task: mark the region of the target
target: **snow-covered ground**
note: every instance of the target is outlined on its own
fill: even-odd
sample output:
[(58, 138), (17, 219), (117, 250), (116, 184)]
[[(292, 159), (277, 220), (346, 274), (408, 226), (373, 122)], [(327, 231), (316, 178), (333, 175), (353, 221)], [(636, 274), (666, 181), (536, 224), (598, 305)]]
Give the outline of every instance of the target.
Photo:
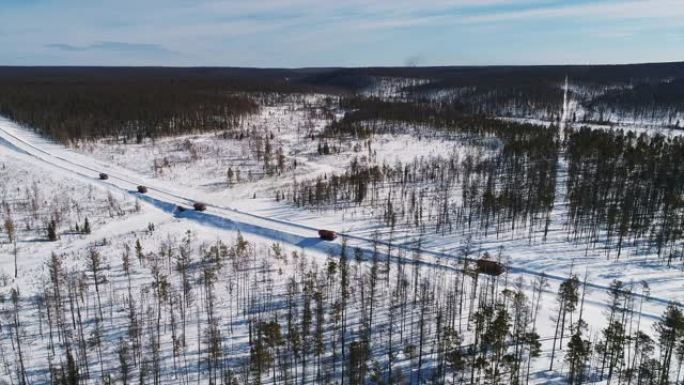
[[(241, 140), (221, 139), (211, 134), (185, 138), (170, 138), (140, 145), (101, 142), (76, 148), (67, 148), (48, 141), (27, 130), (6, 121), (2, 122), (3, 130), (19, 137), (31, 146), (54, 154), (55, 163), (68, 170), (77, 169), (79, 178), (84, 178), (84, 174), (94, 177), (101, 171), (109, 172), (113, 178), (105, 185), (116, 183), (118, 193), (133, 190), (137, 184), (158, 187), (160, 197), (174, 203), (189, 204), (193, 201), (204, 201), (219, 209), (236, 209), (249, 214), (242, 218), (246, 223), (253, 220), (264, 221), (263, 225), (291, 229), (301, 235), (309, 235), (317, 228), (332, 228), (367, 241), (376, 233), (385, 234), (388, 230), (375, 221), (369, 208), (362, 206), (341, 212), (327, 211), (321, 212), (295, 208), (283, 201), (276, 201), (274, 192), (285, 188), (294, 179), (312, 179), (318, 176), (342, 171), (353, 158), (365, 158), (377, 164), (390, 163), (458, 151), (465, 153), (469, 148), (453, 138), (428, 137), (416, 142), (410, 135), (386, 135), (373, 138), (370, 151), (364, 142), (352, 140), (337, 144), (341, 149), (339, 154), (321, 156), (316, 151), (317, 143), (298, 136), (299, 128), (310, 120), (306, 113), (293, 107), (265, 108), (254, 122), (245, 122), (249, 127), (256, 126), (277, 134), (274, 141), (282, 146), (289, 162), (297, 158), (297, 166), (279, 175), (265, 176), (227, 186), (225, 172), (230, 165), (250, 163), (250, 153), (234, 156), (213, 154), (215, 150), (224, 155), (240, 150)], [(564, 226), (564, 203), (558, 198), (547, 242), (530, 242), (527, 232), (505, 234), (499, 238), (472, 239), (472, 245), (478, 254), (487, 251), (495, 255), (500, 248), (509, 257), (514, 270), (529, 273), (542, 273), (564, 277), (572, 271), (589, 270), (589, 281), (604, 288), (614, 279), (649, 283), (653, 298), (684, 302), (684, 279), (680, 268), (668, 268), (655, 261), (656, 255), (645, 255), (617, 260), (606, 259), (605, 250), (588, 248), (567, 242)], [(458, 233), (444, 236), (434, 235), (422, 240), (423, 249), (439, 254), (456, 257), (461, 254), (467, 234)], [(189, 160), (171, 164), (166, 171), (156, 174), (151, 166), (167, 148), (184, 148), (166, 155)], [(410, 247), (415, 238), (408, 229), (404, 234), (399, 228), (393, 236), (394, 242)], [(210, 149), (193, 160), (188, 154), (186, 142), (196, 147)], [(323, 128), (324, 121), (312, 122), (314, 132)], [(260, 167), (254, 164), (249, 170), (255, 170)], [(88, 165), (89, 170), (82, 170), (82, 165)], [(562, 189), (563, 181), (559, 180), (558, 186)]]
[[(310, 139), (323, 129), (329, 118), (313, 109), (294, 105), (264, 106), (258, 115), (245, 121), (237, 132), (250, 133), (242, 138), (219, 133), (159, 139), (134, 145), (104, 140), (67, 149), (5, 119), (0, 119), (0, 199), (10, 210), (18, 229), (17, 254), (18, 279), (13, 280), (15, 247), (0, 232), (0, 292), (7, 298), (11, 286), (21, 288), (23, 298), (39, 295), (46, 284), (46, 264), (53, 252), (64, 256), (71, 272), (83, 270), (88, 251), (95, 248), (106, 256), (117, 256), (126, 245), (132, 249), (137, 239), (151, 252), (163, 249), (165, 244), (177, 244), (189, 234), (197, 254), (220, 240), (229, 245), (239, 232), (263, 251), (270, 250), (274, 241), (284, 246), (285, 254), (306, 253), (314, 264), (325, 265), (328, 254), (338, 252), (341, 244), (322, 242), (316, 237), (317, 228), (337, 229), (345, 235), (351, 247), (358, 247), (369, 257), (375, 232), (386, 242), (389, 230), (377, 222), (369, 207), (361, 206), (342, 211), (301, 209), (274, 198), (277, 191), (285, 190), (292, 182), (342, 172), (353, 159), (373, 164), (404, 162), (454, 153), (463, 155), (479, 149), (461, 138), (434, 135), (417, 138), (411, 133), (377, 135), (370, 140), (331, 140), (329, 145), (338, 150), (329, 155), (318, 154), (319, 140)], [(540, 327), (545, 357), (549, 354), (553, 325), (548, 316), (553, 310), (557, 286), (572, 273), (588, 278), (586, 309), (590, 335), (596, 338), (605, 322), (607, 288), (615, 278), (639, 286), (644, 282), (651, 288), (641, 311), (647, 329), (658, 318), (669, 301), (684, 302), (684, 274), (680, 268), (667, 268), (651, 255), (607, 260), (604, 250), (587, 248), (567, 242), (564, 224), (565, 207), (560, 193), (555, 208), (547, 242), (530, 241), (526, 232), (471, 239), (472, 254), (490, 253), (494, 255), (501, 251), (509, 262), (509, 282), (522, 278), (527, 289), (544, 273), (551, 281), (544, 297)], [(460, 274), (458, 257), (462, 255), (468, 234), (456, 233), (444, 235), (432, 234), (421, 240), (421, 259), (427, 268), (444, 271), (444, 282)], [(278, 172), (267, 173), (263, 160), (254, 156), (255, 138), (270, 140), (273, 154), (282, 149), (285, 167)], [(274, 292), (284, 293), (287, 277), (298, 273), (293, 264), (264, 251), (271, 273), (278, 277)], [(109, 294), (125, 293), (126, 283), (119, 258), (108, 258)], [(36, 365), (33, 379), (40, 383), (48, 353), (37, 337), (28, 354)], [(394, 247), (401, 250), (407, 260), (415, 247), (415, 235), (408, 229), (398, 229), (393, 236)], [(58, 241), (46, 242), (44, 224), (60, 212)], [(140, 264), (132, 274), (140, 288), (152, 279), (149, 267)], [(109, 298), (107, 311), (124, 313), (126, 298)], [(190, 207), (196, 201), (207, 202), (207, 212), (179, 211), (177, 206)], [(115, 342), (122, 326), (110, 327), (105, 337)], [(233, 341), (238, 346), (245, 343), (244, 323)], [(224, 315), (230, 314), (233, 305), (226, 299), (220, 306)], [(87, 216), (92, 230), (88, 235), (80, 231)], [(39, 314), (35, 309), (28, 309), (27, 318), (34, 323)], [(147, 195), (135, 192), (138, 184), (149, 187)], [(536, 381), (542, 383), (555, 379), (538, 374)], [(107, 172), (109, 180), (98, 180), (99, 172)], [(7, 370), (14, 365), (8, 357), (3, 364)], [(0, 379), (13, 377), (0, 369)], [(563, 186), (562, 161), (558, 185)], [(0, 342), (6, 350), (10, 345), (6, 338)], [(232, 180), (227, 179), (228, 169), (234, 170)], [(107, 349), (114, 356), (114, 345)], [(39, 333), (29, 327), (27, 333)]]

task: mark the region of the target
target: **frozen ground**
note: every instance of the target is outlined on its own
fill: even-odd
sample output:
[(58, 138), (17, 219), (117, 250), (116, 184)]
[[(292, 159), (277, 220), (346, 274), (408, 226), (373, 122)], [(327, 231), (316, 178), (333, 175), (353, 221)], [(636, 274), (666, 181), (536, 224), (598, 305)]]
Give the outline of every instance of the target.
[[(254, 276), (262, 279), (264, 273), (273, 281), (272, 293), (283, 293), (289, 277), (301, 273), (300, 266), (325, 266), (329, 254), (337, 254), (340, 244), (327, 244), (307, 235), (298, 235), (291, 229), (278, 230), (274, 225), (262, 227), (230, 219), (236, 216), (213, 209), (208, 213), (180, 213), (155, 198), (143, 199), (138, 209), (134, 203), (138, 194), (122, 192), (117, 185), (84, 176), (76, 169), (70, 171), (21, 153), (2, 150), (2, 160), (6, 170), (14, 170), (0, 175), (5, 183), (11, 177), (21, 189), (36, 182), (39, 190), (51, 196), (70, 194), (76, 202), (81, 202), (91, 194), (95, 203), (83, 207), (83, 212), (92, 216), (103, 209), (97, 202), (107, 197), (109, 191), (116, 191), (133, 210), (117, 216), (106, 216), (93, 222), (92, 234), (71, 234), (67, 231), (60, 231), (60, 240), (55, 242), (35, 241), (32, 236), (21, 236), (19, 243), (19, 277), (16, 281), (8, 274), (4, 274), (4, 283), (0, 284), (0, 294), (7, 299), (11, 287), (21, 288), (22, 297), (27, 299), (22, 308), (22, 336), (25, 340), (23, 348), (32, 383), (48, 382), (45, 364), (54, 359), (45, 343), (48, 331), (39, 328), (45, 315), (34, 301), (48, 285), (48, 261), (52, 252), (62, 255), (67, 274), (78, 274), (87, 270), (87, 254), (94, 249), (105, 257), (106, 288), (102, 289), (102, 304), (107, 322), (102, 338), (113, 343), (106, 344), (101, 355), (116, 358), (118, 336), (125, 331), (129, 296), (140, 305), (150, 302), (153, 275), (149, 265), (156, 258), (161, 258), (187, 239), (197, 253), (221, 242), (230, 245), (235, 239), (237, 228), (257, 249), (257, 255), (268, 256), (243, 277), (238, 269), (227, 274), (235, 274), (236, 290)], [(226, 345), (235, 361), (245, 356), (246, 331), (242, 315), (234, 312), (243, 300), (238, 294), (220, 296), (216, 306), (224, 327), (231, 330)], [(189, 346), (183, 358), (190, 362), (191, 371), (176, 369), (176, 364), (169, 355), (162, 365), (168, 370), (162, 377), (163, 383), (183, 383), (188, 379), (195, 382), (194, 361), (201, 357), (200, 336), (189, 330), (186, 337)], [(460, 269), (456, 261), (445, 260), (438, 254), (427, 254), (422, 257), (423, 272), (447, 287), (458, 278)], [(133, 261), (130, 279), (126, 279), (120, 255), (127, 246), (132, 250), (136, 241), (140, 241), (148, 260), (144, 263)], [(0, 379), (12, 380), (15, 364), (7, 335), (0, 339), (4, 357), (0, 362)], [(543, 349), (542, 357), (549, 358), (553, 327), (550, 319), (541, 315), (538, 330), (542, 337)], [(564, 364), (559, 360), (558, 374), (545, 373), (545, 360), (540, 360), (533, 367), (533, 382), (543, 382), (562, 376)], [(602, 291), (586, 302), (586, 310), (596, 312), (595, 322), (600, 325), (604, 307)], [(97, 315), (94, 292), (91, 285), (87, 291), (83, 317), (90, 320)], [(1, 249), (0, 267), (4, 272), (13, 270), (11, 245), (3, 245)], [(552, 311), (554, 287), (549, 287), (541, 313)], [(398, 368), (410, 366), (410, 359), (400, 353), (396, 359)], [(284, 257), (274, 256), (272, 250), (273, 241), (282, 244)], [(383, 324), (389, 315), (380, 307), (376, 316), (378, 326)], [(105, 371), (115, 372), (118, 364), (113, 358), (106, 361)], [(162, 349), (170, 349), (172, 342), (167, 334), (162, 341)], [(350, 245), (369, 247), (362, 240), (351, 238)], [(655, 319), (656, 315), (644, 310), (645, 323)], [(217, 290), (222, 293), (229, 289), (228, 284), (219, 284)], [(8, 199), (16, 201), (21, 195), (7, 193)], [(187, 322), (194, 322), (200, 315), (190, 314)], [(293, 252), (299, 252), (301, 261), (288, 256)], [(261, 263), (268, 263), (268, 273), (262, 272)], [(97, 376), (100, 370), (96, 367), (91, 369), (91, 376)], [(363, 271), (369, 267), (366, 262), (357, 268)], [(400, 258), (412, 258), (406, 253), (399, 253)], [(86, 328), (94, 328), (91, 321)], [(27, 212), (17, 208), (16, 213)], [(152, 325), (152, 319), (143, 318)], [(87, 192), (81, 196), (77, 191)]]
[[(316, 228), (331, 228), (368, 241), (376, 231), (386, 240), (388, 230), (373, 220), (371, 209), (363, 206), (350, 208), (341, 212), (296, 209), (285, 202), (274, 199), (276, 191), (295, 179), (311, 179), (319, 175), (342, 171), (354, 157), (376, 163), (412, 160), (417, 157), (438, 155), (454, 151), (466, 153), (470, 149), (455, 138), (430, 137), (417, 141), (406, 135), (389, 135), (374, 137), (370, 152), (365, 142), (352, 140), (337, 144), (341, 149), (339, 154), (320, 156), (315, 142), (301, 138), (296, 132), (311, 119), (307, 113), (297, 108), (281, 107), (266, 108), (253, 122), (245, 122), (248, 127), (257, 126), (264, 130), (279, 133), (274, 141), (283, 147), (290, 163), (297, 158), (297, 167), (280, 174), (229, 185), (225, 183), (224, 170), (237, 163), (250, 161), (248, 153), (236, 157), (213, 157), (214, 150), (224, 154), (240, 151), (241, 141), (219, 139), (213, 135), (165, 139), (156, 144), (130, 145), (110, 145), (101, 142), (82, 150), (65, 148), (6, 121), (2, 125), (6, 131), (17, 135), (28, 143), (57, 156), (59, 162), (70, 170), (74, 164), (91, 166), (86, 175), (96, 175), (96, 171), (109, 171), (112, 176), (124, 179), (120, 191), (132, 190), (138, 184), (158, 187), (161, 193), (175, 202), (205, 201), (217, 207), (235, 209), (258, 216), (258, 220), (273, 222), (275, 227), (294, 227), (299, 234), (308, 234)], [(589, 271), (589, 282), (605, 287), (614, 279), (638, 282), (645, 281), (650, 285), (652, 296), (663, 300), (684, 301), (684, 277), (680, 266), (669, 269), (655, 261), (656, 255), (644, 255), (616, 260), (606, 258), (605, 249), (591, 249), (567, 242), (564, 227), (565, 211), (561, 193), (559, 192), (547, 243), (531, 242), (526, 232), (505, 234), (499, 238), (471, 239), (474, 253), (488, 251), (495, 254), (502, 246), (514, 269), (522, 272), (537, 273), (543, 272), (561, 277), (567, 276), (572, 271)], [(195, 160), (174, 164), (157, 177), (150, 166), (164, 148), (175, 148), (188, 141), (199, 147), (206, 143), (212, 149)], [(456, 233), (445, 236), (434, 235), (422, 240), (423, 249), (440, 254), (459, 256), (466, 241), (467, 234)], [(394, 242), (410, 246), (416, 237), (409, 232), (398, 229), (393, 236)], [(325, 122), (312, 120), (311, 131), (320, 130)], [(559, 191), (564, 190), (563, 169), (559, 173)], [(179, 150), (178, 159), (187, 156), (187, 150)]]
[[(116, 254), (124, 244), (132, 245), (136, 239), (142, 239), (147, 249), (158, 250), (169, 239), (182, 239), (189, 229), (197, 246), (234, 238), (238, 229), (251, 241), (267, 249), (272, 242), (281, 242), (288, 251), (304, 251), (317, 263), (324, 263), (327, 254), (340, 248), (338, 243), (328, 244), (318, 240), (314, 231), (319, 228), (338, 229), (346, 235), (351, 245), (370, 251), (370, 241), (376, 231), (387, 241), (387, 229), (378, 224), (367, 207), (352, 208), (342, 212), (303, 210), (274, 199), (275, 193), (293, 180), (341, 172), (353, 158), (375, 164), (402, 162), (454, 152), (465, 154), (473, 149), (460, 138), (432, 136), (419, 140), (410, 134), (378, 135), (370, 143), (351, 139), (329, 143), (340, 150), (328, 156), (318, 154), (319, 141), (310, 139), (311, 134), (319, 132), (327, 121), (325, 116), (297, 106), (264, 107), (259, 116), (245, 122), (243, 129), (256, 135), (246, 140), (214, 134), (165, 139), (139, 144), (124, 144), (101, 141), (70, 149), (46, 140), (6, 120), (0, 120), (0, 198), (12, 206), (21, 229), (18, 239), (18, 279), (13, 282), (13, 247), (1, 234), (0, 263), (4, 294), (12, 286), (21, 288), (25, 297), (39, 292), (44, 278), (45, 263), (53, 251), (66, 254), (75, 271), (83, 261), (83, 256), (94, 244), (105, 254)], [(564, 207), (558, 198), (548, 243), (530, 242), (527, 233), (509, 233), (498, 239), (486, 238), (473, 240), (474, 255), (486, 251), (495, 254), (503, 247), (503, 253), (510, 261), (510, 282), (523, 277), (527, 287), (542, 273), (547, 274), (552, 282), (544, 299), (545, 314), (551, 313), (558, 284), (572, 272), (588, 276), (587, 311), (592, 336), (596, 337), (604, 323), (606, 288), (615, 279), (650, 285), (650, 293), (641, 313), (647, 325), (655, 320), (669, 301), (684, 302), (684, 274), (679, 268), (668, 269), (648, 255), (607, 261), (604, 250), (586, 248), (568, 243), (563, 227)], [(432, 235), (422, 241), (423, 262), (432, 269), (445, 269), (445, 281), (458, 272), (457, 256), (462, 254), (467, 234), (456, 233), (444, 236)], [(288, 167), (279, 173), (269, 174), (264, 171), (263, 160), (254, 158), (249, 143), (259, 132), (264, 138), (273, 134), (273, 149), (282, 148)], [(43, 238), (45, 221), (56, 211), (63, 212), (58, 242), (46, 242)], [(400, 229), (394, 235), (394, 242), (408, 254), (414, 246), (414, 235)], [(204, 201), (210, 206), (206, 213), (178, 212), (177, 205), (188, 206), (194, 201)], [(120, 262), (114, 258), (109, 259), (112, 285), (123, 285)], [(539, 329), (544, 341), (544, 354), (548, 356), (552, 324), (546, 316)], [(75, 223), (81, 224), (87, 215), (94, 230), (88, 235), (75, 231)], [(227, 168), (241, 169), (240, 182), (227, 182)], [(141, 268), (135, 272), (136, 279), (143, 283), (150, 280), (149, 271)], [(271, 270), (294, 274), (282, 260)], [(40, 361), (43, 347), (37, 343), (30, 352)], [(147, 185), (151, 191), (144, 196), (134, 191), (137, 185)], [(30, 209), (32, 199), (37, 199), (41, 208), (34, 217)], [(110, 299), (110, 311), (115, 312), (121, 299)], [(97, 181), (99, 171), (111, 175), (108, 181)], [(542, 383), (552, 380), (540, 374), (537, 380)], [(229, 304), (223, 304), (223, 311), (228, 312)], [(558, 176), (562, 185), (562, 169)]]

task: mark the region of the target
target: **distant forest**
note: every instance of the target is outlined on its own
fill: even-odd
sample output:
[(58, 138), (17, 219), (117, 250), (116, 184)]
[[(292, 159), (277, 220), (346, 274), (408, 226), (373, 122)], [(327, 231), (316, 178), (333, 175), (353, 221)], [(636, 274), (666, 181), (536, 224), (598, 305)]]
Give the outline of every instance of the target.
[(0, 114), (26, 125), (62, 142), (111, 136), (118, 136), (128, 140), (230, 128), (243, 117), (258, 110), (259, 95), (320, 92), (350, 96), (371, 88), (381, 79), (408, 79), (421, 80), (401, 87), (401, 97), (406, 101), (439, 101), (464, 113), (557, 119), (563, 91), (561, 85), (566, 76), (571, 80), (573, 97), (581, 102), (586, 112), (583, 120), (602, 122), (615, 115), (636, 119), (659, 119), (674, 127), (680, 126), (679, 118), (684, 112), (684, 63), (582, 66), (409, 67), (276, 69), (222, 68), (100, 67), (0, 67)]
[(340, 87), (348, 91), (355, 91), (373, 86), (377, 79), (390, 78), (423, 79), (420, 83), (407, 85), (402, 96), (412, 100), (442, 101), (460, 105), (469, 112), (520, 117), (535, 117), (547, 119), (559, 119), (559, 102), (563, 97), (562, 85), (565, 78), (569, 79), (571, 97), (579, 102), (586, 112), (583, 121), (606, 123), (610, 114), (635, 120), (657, 119), (675, 127), (677, 123), (677, 117), (684, 114), (684, 62), (671, 63), (619, 65), (505, 66), (475, 67), (409, 67), (338, 69), (307, 76), (304, 80), (310, 84)]
[(21, 123), (26, 124), (59, 141), (66, 142), (76, 139), (92, 139), (101, 137), (118, 136), (139, 141), (143, 138), (229, 128), (242, 116), (255, 112), (258, 106), (246, 96), (232, 92), (235, 84), (204, 76), (167, 74), (163, 71), (124, 69), (5, 69), (0, 72), (0, 114)]

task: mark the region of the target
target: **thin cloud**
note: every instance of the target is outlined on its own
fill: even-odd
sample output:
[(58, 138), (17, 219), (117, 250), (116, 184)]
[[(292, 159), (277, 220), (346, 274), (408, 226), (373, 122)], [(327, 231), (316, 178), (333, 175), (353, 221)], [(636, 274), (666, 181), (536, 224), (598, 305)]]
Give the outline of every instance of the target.
[(462, 20), (469, 23), (482, 23), (551, 18), (575, 18), (582, 19), (591, 18), (614, 19), (679, 19), (684, 16), (684, 3), (680, 0), (633, 0), (631, 1), (613, 1), (554, 7), (542, 7), (515, 11), (486, 13), (466, 17)]
[(53, 48), (65, 51), (85, 51), (89, 49), (88, 47), (80, 47), (68, 44), (57, 43), (54, 43), (50, 44), (46, 44), (45, 46), (49, 48)]
[[(14, 62), (39, 63), (109, 64), (114, 62), (159, 65), (226, 65), (297, 66), (353, 64), (366, 65), (397, 65), (405, 62), (407, 54), (421, 52), (425, 57), (420, 64), (502, 63), (519, 61), (521, 47), (532, 48), (543, 62), (559, 60), (554, 39), (561, 36), (575, 43), (577, 55), (603, 56), (613, 62), (671, 60), (682, 53), (677, 36), (684, 36), (681, 23), (684, 18), (684, 0), (372, 0), (350, 0), (343, 2), (328, 0), (194, 0), (120, 0), (103, 5), (83, 0), (51, 0), (28, 7), (0, 6), (6, 19), (0, 30), (0, 62)], [(633, 45), (629, 52), (610, 42), (619, 40)], [(592, 46), (593, 52), (585, 51), (587, 45)]]
[(46, 47), (60, 50), (73, 52), (96, 51), (123, 52), (136, 53), (172, 54), (173, 52), (158, 44), (140, 43), (133, 43), (113, 41), (103, 41), (85, 45), (76, 45), (61, 43), (57, 43), (47, 44)]

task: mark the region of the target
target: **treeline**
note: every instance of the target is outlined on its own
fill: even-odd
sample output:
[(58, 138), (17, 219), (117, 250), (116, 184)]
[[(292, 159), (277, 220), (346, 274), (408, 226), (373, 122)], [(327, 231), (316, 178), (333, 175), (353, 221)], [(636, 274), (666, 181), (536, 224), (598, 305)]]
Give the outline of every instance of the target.
[(302, 81), (311, 84), (334, 86), (351, 91), (355, 91), (368, 86), (377, 78), (399, 78), (428, 79), (431, 83), (416, 85), (417, 90), (438, 90), (448, 88), (479, 87), (486, 89), (492, 89), (498, 85), (502, 88), (523, 90), (544, 87), (557, 87), (566, 76), (586, 86), (603, 87), (618, 84), (633, 84), (639, 82), (670, 80), (684, 77), (684, 62), (679, 62), (619, 65), (550, 65), (528, 66), (451, 66), (429, 67), (383, 67), (301, 70)]
[(660, 122), (674, 128), (682, 128), (684, 113), (684, 78), (677, 78), (673, 79), (665, 79), (660, 81), (639, 83), (633, 86), (607, 90), (586, 103), (587, 110), (585, 119), (600, 121), (607, 120), (611, 114), (638, 122), (642, 121), (649, 122)]
[(594, 130), (586, 127), (570, 134), (567, 140), (568, 177), (567, 184), (569, 216), (573, 239), (583, 238), (594, 244), (598, 242), (605, 247), (608, 255), (615, 249), (614, 256), (620, 258), (623, 245), (627, 244), (647, 250), (654, 248), (659, 256), (666, 260), (669, 266), (674, 259), (681, 259), (684, 254), (684, 243), (682, 243), (684, 207), (684, 142), (681, 137), (668, 138), (660, 135), (637, 135), (632, 132)]
[(290, 193), (283, 196), (296, 205), (326, 210), (332, 209), (339, 210), (356, 207), (369, 207), (377, 220), (392, 228), (414, 229), (419, 232), (433, 232), (442, 234), (479, 232), (495, 234), (518, 230), (529, 230), (531, 237), (533, 231), (542, 228), (548, 230), (550, 212), (553, 207), (555, 190), (554, 185), (555, 159), (528, 159), (523, 150), (495, 155), (485, 152), (470, 154), (462, 157), (456, 154), (450, 156), (415, 159), (411, 161), (369, 166), (354, 159), (343, 174), (333, 174), (294, 184)]
[(134, 73), (124, 77), (111, 77), (104, 73), (81, 78), (79, 73), (56, 76), (40, 76), (30, 72), (20, 76), (0, 76), (0, 114), (36, 129), (43, 134), (63, 142), (104, 137), (118, 137), (125, 141), (140, 141), (144, 138), (154, 138), (166, 135), (174, 135), (211, 130), (223, 130), (235, 126), (241, 118), (257, 111), (258, 107), (249, 97), (218, 84), (212, 84), (205, 79), (181, 78), (148, 78)]
[[(418, 253), (377, 245), (368, 250), (347, 247), (345, 241), (326, 258), (311, 258), (300, 252), (286, 252), (277, 242), (269, 246), (250, 243), (239, 235), (229, 242), (200, 243), (189, 232), (183, 238), (170, 238), (153, 250), (142, 239), (110, 251), (95, 247), (80, 255), (78, 265), (69, 256), (53, 255), (46, 264), (40, 292), (30, 297), (11, 287), (0, 305), (3, 314), (0, 343), (0, 367), (3, 375), (20, 385), (43, 383), (76, 385), (84, 383), (155, 384), (322, 384), (529, 384), (546, 372), (573, 385), (596, 379), (618, 384), (678, 384), (684, 343), (684, 318), (679, 307), (669, 306), (651, 333), (639, 314), (648, 288), (613, 282), (606, 309), (607, 324), (598, 338), (588, 336), (584, 299), (587, 287), (573, 274), (553, 289), (543, 275), (529, 282), (481, 273), (467, 262), (454, 267), (429, 263)], [(461, 257), (505, 262), (504, 256), (474, 255), (466, 249)], [(549, 299), (548, 289), (556, 290), (555, 307)], [(541, 336), (538, 330), (553, 330), (554, 334)], [(563, 362), (563, 373), (553, 372)], [(542, 315), (554, 313), (550, 321)]]
[(552, 127), (548, 128), (538, 125), (503, 121), (492, 118), (483, 113), (472, 113), (467, 106), (459, 103), (431, 101), (388, 101), (377, 98), (351, 97), (340, 98), (339, 107), (348, 111), (343, 118), (330, 124), (325, 130), (324, 135), (333, 136), (341, 136), (367, 137), (374, 134), (389, 133), (400, 124), (385, 124), (389, 123), (407, 123), (414, 126), (419, 125), (427, 125), (433, 129), (438, 129), (453, 133), (464, 134), (480, 137), (494, 137), (506, 140), (523, 141), (538, 137), (545, 138), (542, 140), (552, 140), (556, 129)]
[[(457, 140), (472, 148), (469, 152), (409, 160), (392, 164), (376, 164), (363, 156), (351, 162), (344, 173), (337, 173), (295, 183), (289, 193), (282, 195), (297, 205), (324, 209), (335, 208), (370, 207), (376, 218), (387, 225), (445, 234), (456, 231), (487, 236), (493, 228), (497, 237), (502, 230), (527, 230), (531, 241), (538, 234), (546, 241), (551, 221), (550, 215), (560, 189), (564, 195), (557, 197), (568, 203), (566, 226), (569, 241), (585, 244), (587, 248), (603, 248), (608, 258), (620, 258), (625, 244), (638, 254), (655, 251), (668, 266), (677, 260), (684, 260), (683, 226), (684, 160), (682, 138), (589, 129), (567, 130), (561, 142), (557, 127), (507, 122), (465, 113), (459, 106), (408, 102), (391, 102), (374, 99), (342, 99), (341, 104), (350, 111), (345, 117), (330, 124), (324, 132), (320, 153), (330, 152), (328, 143), (341, 138), (360, 138), (366, 140), (363, 152), (371, 152), (373, 135), (410, 131), (419, 139), (435, 131), (461, 135)], [(473, 138), (497, 140), (502, 144), (498, 147), (479, 145)], [(567, 174), (558, 175), (560, 158), (566, 158)]]
[(485, 113), (500, 116), (539, 118), (553, 121), (560, 116), (560, 106), (563, 99), (563, 81), (569, 77), (571, 98), (581, 104), (587, 112), (583, 119), (603, 122), (630, 119), (641, 121), (663, 122), (675, 127), (682, 114), (681, 97), (681, 84), (684, 78), (684, 62), (623, 65), (529, 66), (449, 67), (406, 67), (339, 69), (310, 75), (306, 80), (314, 84), (330, 85), (353, 92), (371, 89), (378, 79), (393, 80), (402, 92), (397, 93), (402, 98), (458, 104), (472, 113)]
[[(342, 103), (353, 110), (342, 119), (329, 125), (325, 132), (330, 138), (350, 136), (363, 138), (394, 131), (403, 124), (410, 127), (423, 127), (427, 130), (439, 130), (467, 138), (490, 138), (501, 143), (500, 148), (477, 144), (472, 147), (477, 149), (467, 154), (455, 153), (388, 164), (375, 165), (354, 159), (343, 174), (334, 174), (295, 184), (287, 197), (296, 205), (326, 208), (341, 208), (350, 205), (369, 205), (377, 218), (393, 228), (397, 225), (436, 233), (469, 232), (480, 229), (485, 233), (522, 229), (532, 232), (543, 228), (545, 238), (550, 221), (550, 213), (554, 203), (559, 142), (557, 128), (495, 120), (479, 115), (469, 115), (450, 105), (439, 106), (410, 103), (393, 103), (374, 100), (353, 99)], [(420, 136), (428, 132), (415, 132)], [(372, 138), (367, 146), (372, 147)]]
[(675, 128), (682, 114), (680, 85), (684, 76), (684, 63), (665, 63), (624, 66), (565, 66), (370, 68), (344, 69), (330, 68), (306, 69), (187, 68), (0, 67), (0, 114), (31, 126), (60, 141), (118, 135), (128, 140), (232, 127), (237, 119), (254, 112), (257, 107), (254, 100), (274, 100), (283, 95), (323, 92), (331, 94), (348, 95), (366, 90), (376, 84), (391, 84), (395, 78), (398, 94), (407, 100), (438, 104), (440, 109), (451, 108), (472, 114), (558, 119), (563, 91), (560, 86), (567, 75), (575, 89), (585, 90), (572, 95), (588, 110), (583, 119), (594, 121), (608, 121), (616, 117), (664, 121)]

